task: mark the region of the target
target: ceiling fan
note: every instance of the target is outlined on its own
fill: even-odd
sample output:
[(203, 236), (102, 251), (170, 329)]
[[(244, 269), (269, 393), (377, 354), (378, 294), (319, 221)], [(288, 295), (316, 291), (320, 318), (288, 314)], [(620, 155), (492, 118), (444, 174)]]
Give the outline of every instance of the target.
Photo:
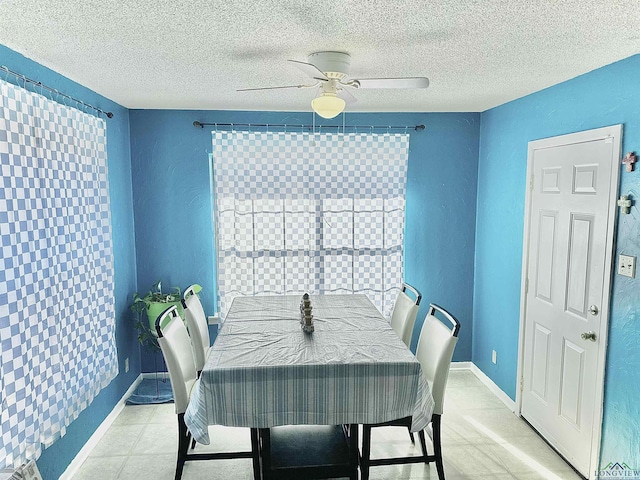
[(249, 91), (296, 88), (314, 88), (319, 87), (319, 94), (311, 101), (312, 109), (323, 118), (333, 118), (343, 111), (346, 105), (358, 101), (349, 90), (354, 89), (423, 89), (429, 87), (429, 81), (427, 77), (370, 78), (357, 79), (349, 77), (350, 55), (342, 52), (325, 51), (310, 54), (307, 62), (292, 60), (287, 60), (310, 76), (315, 82), (311, 84), (239, 89), (237, 91)]

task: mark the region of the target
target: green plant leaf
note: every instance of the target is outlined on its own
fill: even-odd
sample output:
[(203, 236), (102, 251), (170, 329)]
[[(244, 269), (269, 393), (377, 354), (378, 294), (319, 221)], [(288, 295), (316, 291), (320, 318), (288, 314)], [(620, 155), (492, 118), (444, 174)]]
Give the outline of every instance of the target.
[(178, 302), (181, 298), (181, 289), (173, 286), (172, 293), (162, 293), (162, 283), (159, 279), (146, 294), (142, 298), (138, 292), (132, 294), (133, 302), (129, 309), (133, 312), (132, 321), (133, 327), (137, 330), (138, 334), (137, 339), (146, 351), (155, 352), (161, 351), (155, 333), (150, 327), (146, 312), (149, 306), (154, 303), (159, 303)]

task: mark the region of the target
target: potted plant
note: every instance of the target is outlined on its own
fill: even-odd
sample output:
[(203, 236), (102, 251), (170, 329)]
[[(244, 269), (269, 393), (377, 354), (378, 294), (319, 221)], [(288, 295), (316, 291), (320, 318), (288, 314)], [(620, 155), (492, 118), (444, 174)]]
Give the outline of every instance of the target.
[(173, 305), (178, 306), (178, 312), (184, 321), (184, 315), (181, 300), (181, 289), (173, 286), (172, 293), (166, 293), (162, 292), (162, 285), (159, 279), (144, 296), (140, 296), (137, 292), (133, 294), (133, 303), (130, 308), (135, 314), (133, 321), (135, 327), (138, 331), (138, 340), (144, 347), (152, 352), (156, 352), (160, 350), (157, 340), (157, 335), (155, 329), (155, 322), (158, 316), (166, 309)]

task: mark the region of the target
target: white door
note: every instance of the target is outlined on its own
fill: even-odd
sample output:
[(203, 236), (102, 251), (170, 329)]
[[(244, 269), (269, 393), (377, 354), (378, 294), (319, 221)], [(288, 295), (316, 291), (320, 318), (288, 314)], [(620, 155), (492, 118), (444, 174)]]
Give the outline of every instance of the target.
[(529, 190), (525, 252), (524, 330), (522, 368), (521, 414), (538, 431), (586, 478), (596, 469), (600, 437), (603, 385), (614, 226), (620, 155), (621, 125), (529, 142), (528, 157)]

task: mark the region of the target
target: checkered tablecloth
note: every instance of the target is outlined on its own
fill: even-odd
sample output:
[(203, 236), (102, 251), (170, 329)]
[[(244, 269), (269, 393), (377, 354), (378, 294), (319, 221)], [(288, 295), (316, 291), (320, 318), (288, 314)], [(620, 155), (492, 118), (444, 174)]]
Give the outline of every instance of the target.
[(428, 384), (417, 360), (365, 295), (328, 295), (311, 297), (315, 329), (311, 334), (304, 333), (300, 326), (300, 296), (274, 296), (240, 297), (235, 299), (215, 342), (200, 379), (195, 386), (184, 419), (194, 438), (200, 443), (209, 444), (207, 426), (215, 424), (231, 426), (266, 428), (285, 424), (322, 424), (327, 425), (377, 423), (413, 415), (412, 432), (424, 428), (430, 420), (434, 405)]

